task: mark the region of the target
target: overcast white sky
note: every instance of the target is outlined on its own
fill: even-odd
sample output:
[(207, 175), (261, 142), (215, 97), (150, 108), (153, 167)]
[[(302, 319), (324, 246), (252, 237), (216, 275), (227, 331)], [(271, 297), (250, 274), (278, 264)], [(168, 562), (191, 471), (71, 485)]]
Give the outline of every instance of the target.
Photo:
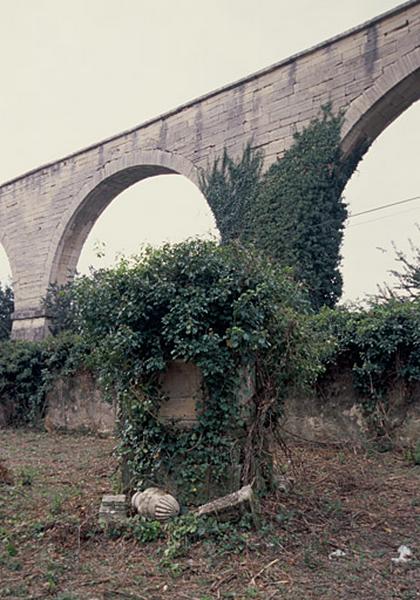
[[(211, 0), (28, 0), (0, 0), (0, 183), (33, 168), (136, 125), (191, 99), (271, 64), (335, 35), (399, 4), (393, 0), (354, 0), (347, 2), (332, 0)], [(79, 265), (82, 271), (97, 261), (93, 248), (96, 239), (106, 244), (105, 263), (112, 260), (116, 252), (132, 253), (144, 242), (152, 243), (214, 233), (214, 223), (206, 203), (192, 184), (180, 177), (162, 176), (138, 184), (120, 195), (100, 218), (85, 246)], [(416, 103), (382, 134), (367, 155), (345, 190), (345, 197), (353, 213), (379, 205), (420, 195), (420, 172), (417, 165), (420, 124), (420, 103)], [(393, 264), (392, 240), (401, 248), (407, 248), (408, 237), (420, 243), (415, 223), (420, 221), (420, 201), (350, 220), (343, 249), (343, 270), (345, 282), (345, 298), (352, 299), (374, 291)], [(8, 266), (3, 252), (0, 256), (0, 281), (8, 276)]]

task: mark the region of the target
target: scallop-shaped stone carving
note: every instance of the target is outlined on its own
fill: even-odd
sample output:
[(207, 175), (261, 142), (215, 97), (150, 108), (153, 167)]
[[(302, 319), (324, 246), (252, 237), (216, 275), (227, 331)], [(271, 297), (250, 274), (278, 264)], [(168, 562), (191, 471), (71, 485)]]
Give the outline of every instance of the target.
[(173, 496), (164, 491), (159, 488), (149, 488), (144, 491), (135, 493), (132, 498), (131, 502), (133, 509), (143, 516), (154, 520), (165, 521), (179, 514), (180, 508), (179, 504)]

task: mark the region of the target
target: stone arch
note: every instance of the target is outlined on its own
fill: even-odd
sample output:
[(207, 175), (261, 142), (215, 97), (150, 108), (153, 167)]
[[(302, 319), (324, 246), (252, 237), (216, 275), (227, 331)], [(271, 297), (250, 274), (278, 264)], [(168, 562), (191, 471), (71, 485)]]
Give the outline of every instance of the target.
[(352, 151), (362, 148), (366, 151), (371, 144), (387, 126), (405, 111), (411, 104), (420, 99), (420, 48), (416, 48), (414, 51), (401, 57), (394, 63), (385, 68), (380, 76), (376, 79), (375, 83), (354, 100), (346, 112), (342, 135), (342, 148), (345, 155), (349, 155)]
[(136, 151), (109, 162), (97, 169), (94, 175), (75, 195), (60, 221), (56, 233), (51, 242), (45, 273), (45, 289), (52, 281), (62, 284), (71, 279), (75, 271), (82, 248), (93, 226), (102, 213), (113, 200), (123, 191), (141, 180), (163, 174), (178, 174), (184, 176), (198, 186), (199, 182), (199, 171), (190, 161), (176, 154), (159, 150), (150, 151)]
[(14, 274), (15, 270), (12, 261), (11, 257), (13, 257), (13, 253), (8, 243), (8, 237), (6, 232), (0, 230), (0, 247), (2, 248), (7, 259), (11, 277), (13, 287), (15, 287)]

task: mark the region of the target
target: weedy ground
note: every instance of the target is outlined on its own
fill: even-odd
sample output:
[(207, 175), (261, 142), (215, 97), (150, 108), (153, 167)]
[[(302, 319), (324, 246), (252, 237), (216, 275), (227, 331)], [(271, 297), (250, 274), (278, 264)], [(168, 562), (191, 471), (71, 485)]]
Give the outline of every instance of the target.
[[(96, 524), (101, 495), (112, 492), (116, 484), (116, 462), (113, 456), (114, 440), (78, 435), (50, 434), (20, 430), (0, 430), (0, 599), (112, 600), (165, 600), (257, 599), (388, 600), (415, 600), (420, 598), (420, 467), (412, 464), (403, 452), (394, 451), (385, 453), (308, 445), (289, 445), (288, 455), (279, 454), (295, 484), (288, 494), (279, 492), (262, 500), (262, 520), (256, 531), (233, 526), (221, 537), (188, 544), (181, 556), (164, 561), (165, 539), (143, 544), (134, 538), (105, 535)], [(409, 545), (414, 554), (413, 560), (403, 566), (391, 562), (401, 544)], [(330, 553), (340, 549), (346, 556), (329, 558)]]

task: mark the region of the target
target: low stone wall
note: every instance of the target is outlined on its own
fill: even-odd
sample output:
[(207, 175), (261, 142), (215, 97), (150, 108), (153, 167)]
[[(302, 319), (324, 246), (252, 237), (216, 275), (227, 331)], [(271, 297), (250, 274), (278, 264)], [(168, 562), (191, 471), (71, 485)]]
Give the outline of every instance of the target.
[[(364, 445), (375, 437), (371, 422), (362, 409), (360, 399), (354, 390), (351, 369), (347, 368), (329, 375), (316, 390), (305, 395), (292, 393), (286, 400), (284, 406), (284, 417), (281, 423), (282, 430), (298, 439), (336, 444)], [(97, 383), (89, 372), (83, 371), (75, 375), (58, 379), (47, 395), (47, 411), (44, 424), (48, 431), (61, 430), (72, 432), (85, 431), (104, 435), (114, 433), (116, 417), (116, 407), (105, 401)], [(396, 386), (388, 397), (386, 407), (380, 407), (375, 418), (382, 419), (390, 436), (396, 444), (413, 447), (420, 439), (420, 383), (408, 389), (403, 385)], [(192, 426), (196, 418), (195, 402), (200, 400), (201, 375), (196, 369), (176, 363), (168, 371), (162, 382), (169, 400), (162, 408), (161, 415), (164, 420), (178, 420), (181, 427)], [(0, 428), (8, 425), (13, 415), (13, 407), (3, 400), (0, 404)]]
[(354, 389), (351, 368), (330, 374), (318, 387), (317, 390), (306, 395), (300, 394), (290, 395), (284, 403), (284, 418), (281, 425), (282, 429), (293, 436), (307, 440), (335, 444), (348, 444), (360, 446), (376, 438), (373, 420), (381, 422), (390, 439), (401, 446), (412, 446), (420, 440), (420, 383), (408, 390), (406, 385), (402, 384), (397, 385), (388, 396), (386, 404), (379, 406), (374, 414), (369, 417), (363, 410), (360, 398)]
[(60, 378), (56, 380), (47, 395), (46, 401), (47, 409), (45, 420), (45, 428), (49, 431), (60, 430), (72, 432), (79, 431), (85, 431), (105, 435), (112, 434), (115, 428), (115, 405), (105, 401), (97, 383), (89, 372), (83, 371), (75, 375)]

